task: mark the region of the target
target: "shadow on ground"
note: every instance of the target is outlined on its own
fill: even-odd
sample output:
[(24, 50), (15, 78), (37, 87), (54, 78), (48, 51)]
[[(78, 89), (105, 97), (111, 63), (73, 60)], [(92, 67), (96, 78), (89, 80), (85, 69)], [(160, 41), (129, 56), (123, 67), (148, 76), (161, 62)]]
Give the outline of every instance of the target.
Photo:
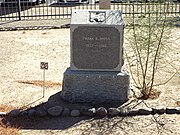
[[(41, 130), (64, 130), (69, 128), (75, 125), (79, 125), (80, 124), (84, 121), (93, 119), (93, 120), (101, 118), (99, 117), (93, 117), (93, 118), (89, 116), (69, 117), (71, 116), (67, 117), (58, 116), (56, 117), (48, 115), (44, 117), (34, 116), (28, 117), (30, 116), (24, 115), (26, 116), (11, 117), (7, 117), (7, 121), (10, 122), (11, 126), (19, 127), (22, 129)], [(32, 109), (36, 109), (35, 110), (40, 107), (46, 108), (44, 109), (46, 110), (54, 106), (59, 105), (57, 106), (61, 106), (64, 108), (68, 108), (71, 110), (76, 109), (80, 110), (83, 108), (90, 108), (94, 107), (90, 105), (74, 104), (69, 103), (61, 99), (60, 94), (60, 92), (58, 92), (50, 97), (47, 102), (41, 104), (37, 106), (31, 108), (27, 108), (26, 111), (28, 111)], [(98, 106), (100, 106), (99, 104)]]
[(19, 127), (22, 129), (40, 130), (63, 130), (67, 129), (80, 122), (86, 120), (91, 119), (87, 117), (49, 117), (51, 116), (44, 117), (40, 118), (42, 117), (35, 117), (31, 118), (26, 116), (27, 117), (21, 117), (12, 119), (10, 122), (12, 125), (12, 126)]
[[(93, 117), (93, 118), (89, 116), (70, 117), (61, 117), (63, 116), (54, 117), (49, 115), (43, 116), (45, 117), (33, 116), (23, 115), (22, 117), (21, 115), (17, 117), (10, 117), (6, 119), (11, 123), (12, 126), (19, 127), (22, 129), (42, 130), (58, 130), (56, 129), (62, 130), (67, 129), (75, 125), (81, 124), (84, 121), (92, 119), (95, 120), (95, 119), (99, 119), (99, 117)], [(50, 108), (56, 106), (60, 106), (64, 108), (68, 108), (71, 110), (77, 109), (81, 111), (82, 110), (91, 108), (95, 107), (96, 108), (102, 106), (107, 107), (105, 108), (112, 107), (116, 107), (112, 104), (106, 104), (106, 106), (105, 106), (101, 104), (94, 106), (96, 105), (86, 104), (73, 104), (63, 100), (60, 95), (61, 92), (59, 92), (49, 97), (48, 101), (37, 106), (30, 108), (25, 109), (27, 112), (32, 109), (37, 110), (37, 108), (42, 108), (47, 111)], [(120, 106), (120, 104), (116, 104), (116, 106)], [(121, 104), (122, 106), (122, 103)]]

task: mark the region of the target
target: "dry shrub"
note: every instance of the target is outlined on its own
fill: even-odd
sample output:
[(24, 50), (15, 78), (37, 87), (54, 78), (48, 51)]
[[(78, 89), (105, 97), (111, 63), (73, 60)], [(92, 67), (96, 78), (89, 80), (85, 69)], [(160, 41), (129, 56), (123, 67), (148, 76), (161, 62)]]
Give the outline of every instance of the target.
[(0, 112), (8, 112), (14, 109), (14, 107), (5, 105), (0, 105)]
[(180, 101), (176, 101), (176, 104), (179, 108), (180, 106)]
[[(152, 89), (150, 93), (149, 92), (149, 96), (148, 99), (153, 100), (158, 99), (161, 93), (162, 92), (155, 89)], [(138, 97), (138, 99), (145, 99), (146, 101), (146, 99), (142, 93), (142, 96)]]
[[(128, 65), (130, 74), (133, 81), (136, 87), (138, 87), (141, 92), (142, 96), (140, 97), (143, 99), (154, 99), (158, 97), (160, 93), (156, 91), (155, 86), (163, 85), (168, 82), (167, 79), (164, 83), (163, 81), (158, 82), (158, 74), (162, 69), (162, 64), (163, 66), (165, 60), (165, 56), (167, 55), (169, 47), (168, 46), (169, 40), (168, 42), (169, 37), (170, 39), (171, 27), (168, 26), (167, 21), (168, 20), (166, 12), (167, 11), (169, 7), (168, 6), (164, 8), (164, 14), (151, 14), (151, 12), (158, 12), (149, 4), (148, 3), (147, 13), (144, 14), (144, 16), (138, 16), (138, 17), (133, 14), (132, 21), (132, 27), (129, 27), (128, 31), (128, 35), (129, 35), (127, 39), (129, 43), (129, 48), (125, 50), (126, 58)], [(172, 78), (174, 74), (170, 76), (168, 80), (172, 79)], [(135, 8), (133, 4), (133, 11), (135, 11)]]

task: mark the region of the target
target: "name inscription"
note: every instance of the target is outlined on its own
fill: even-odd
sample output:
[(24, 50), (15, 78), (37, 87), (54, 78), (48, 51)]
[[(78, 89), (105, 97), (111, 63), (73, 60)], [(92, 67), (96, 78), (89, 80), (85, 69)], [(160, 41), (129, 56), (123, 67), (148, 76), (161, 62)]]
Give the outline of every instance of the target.
[(83, 39), (82, 37), (83, 41), (110, 41), (110, 37), (83, 37)]
[(107, 46), (107, 44), (105, 43), (97, 43), (98, 40), (98, 42), (101, 41), (103, 42), (104, 40), (104, 42), (112, 40), (109, 38), (111, 37), (93, 37), (83, 36), (82, 39), (84, 41), (86, 41), (85, 46), (85, 47), (90, 48), (95, 48), (93, 47), (98, 48), (106, 48)]

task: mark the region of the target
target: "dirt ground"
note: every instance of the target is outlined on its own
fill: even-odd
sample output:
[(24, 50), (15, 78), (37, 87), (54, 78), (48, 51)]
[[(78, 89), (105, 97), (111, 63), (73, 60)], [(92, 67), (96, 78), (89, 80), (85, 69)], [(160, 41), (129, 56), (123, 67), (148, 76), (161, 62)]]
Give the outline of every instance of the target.
[[(1, 83), (0, 92), (0, 105), (9, 105), (18, 108), (25, 106), (29, 107), (34, 106), (47, 101), (50, 96), (55, 94), (61, 90), (61, 85), (63, 77), (63, 73), (70, 64), (70, 29), (53, 29), (49, 30), (34, 30), (8, 31), (0, 32), (0, 85)], [(65, 118), (53, 118), (49, 117), (45, 118), (40, 118), (31, 120), (27, 120), (20, 125), (22, 127), (21, 134), (26, 135), (63, 135), (67, 134), (80, 135), (80, 134), (105, 135), (115, 134), (120, 135), (150, 135), (148, 134), (176, 135), (180, 135), (180, 115), (175, 114), (171, 115), (164, 114), (162, 115), (154, 115), (129, 117), (121, 118), (122, 117), (106, 118), (101, 119), (85, 117), (73, 118), (69, 117)], [(156, 88), (162, 92), (159, 98), (155, 100), (148, 100), (143, 102), (139, 100), (135, 102), (142, 107), (157, 107), (155, 106), (175, 107), (180, 106), (176, 103), (180, 100), (180, 75), (178, 71), (174, 78), (166, 84)], [(172, 32), (173, 37), (171, 43), (173, 49), (168, 52), (173, 60), (172, 63), (177, 69), (180, 67), (180, 52), (179, 48), (180, 42), (180, 28), (174, 28)], [(45, 77), (46, 81), (50, 81), (60, 85), (53, 85), (55, 86), (45, 88), (45, 96), (43, 99), (43, 89), (41, 86), (23, 83), (22, 81), (43, 81), (43, 71), (40, 67), (40, 62), (48, 62), (49, 65), (49, 69), (45, 71)], [(163, 75), (167, 76), (172, 73), (170, 72)], [(126, 44), (126, 37), (125, 42)]]

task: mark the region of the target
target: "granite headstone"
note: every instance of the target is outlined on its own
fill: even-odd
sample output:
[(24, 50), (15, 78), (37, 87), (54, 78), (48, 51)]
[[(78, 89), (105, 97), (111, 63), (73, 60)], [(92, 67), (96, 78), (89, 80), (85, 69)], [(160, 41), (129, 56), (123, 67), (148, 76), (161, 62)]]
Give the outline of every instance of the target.
[(71, 34), (71, 60), (70, 67), (64, 73), (63, 85), (61, 95), (62, 98), (67, 101), (73, 103), (81, 103), (97, 105), (98, 104), (109, 105), (111, 104), (118, 105), (128, 100), (129, 84), (129, 75), (125, 72), (121, 70), (123, 63), (123, 38), (124, 24), (120, 10), (115, 11), (109, 10), (73, 10), (72, 13), (70, 32)]

